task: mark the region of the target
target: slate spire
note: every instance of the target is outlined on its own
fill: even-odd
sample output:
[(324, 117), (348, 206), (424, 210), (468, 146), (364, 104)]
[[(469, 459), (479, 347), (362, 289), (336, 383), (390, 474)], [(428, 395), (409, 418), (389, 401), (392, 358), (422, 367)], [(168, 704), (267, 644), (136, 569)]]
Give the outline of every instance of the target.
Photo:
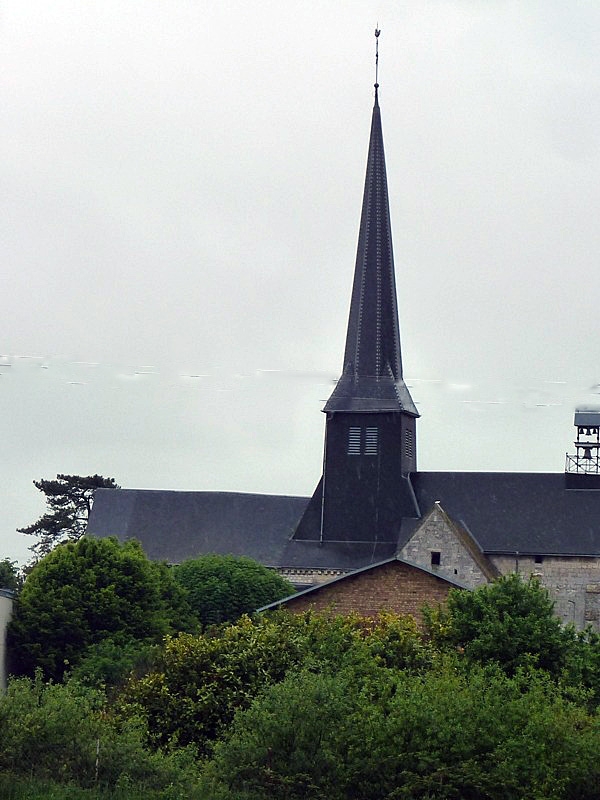
[(419, 415), (403, 377), (386, 171), (377, 83), (376, 78), (368, 157), (357, 252), (342, 375), (325, 406), (326, 426), (322, 476), (293, 535), (294, 542), (318, 542), (320, 547), (347, 548), (368, 547), (372, 562), (396, 546), (403, 518), (419, 518), (420, 514), (410, 478), (417, 470), (416, 419)]
[(387, 181), (378, 90), (376, 83), (364, 193), (342, 376), (324, 408), (324, 412), (403, 412), (415, 417), (419, 416), (403, 377)]

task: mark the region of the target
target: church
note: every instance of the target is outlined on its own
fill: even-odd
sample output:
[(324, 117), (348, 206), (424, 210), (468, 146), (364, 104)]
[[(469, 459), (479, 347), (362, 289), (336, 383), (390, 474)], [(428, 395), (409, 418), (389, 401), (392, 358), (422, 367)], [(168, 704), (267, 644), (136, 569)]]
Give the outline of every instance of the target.
[(222, 492), (102, 489), (97, 492), (88, 527), (89, 535), (139, 539), (148, 557), (174, 563), (206, 553), (245, 555), (279, 571), (305, 594), (322, 586), (396, 562), (456, 585), (472, 588), (512, 571), (538, 576), (556, 602), (556, 612), (564, 621), (600, 629), (600, 411), (577, 410), (575, 454), (567, 458), (565, 473), (421, 472), (417, 464), (417, 423), (419, 415), (404, 379), (381, 114), (376, 83), (353, 286), (341, 376), (325, 406), (324, 469), (311, 498)]

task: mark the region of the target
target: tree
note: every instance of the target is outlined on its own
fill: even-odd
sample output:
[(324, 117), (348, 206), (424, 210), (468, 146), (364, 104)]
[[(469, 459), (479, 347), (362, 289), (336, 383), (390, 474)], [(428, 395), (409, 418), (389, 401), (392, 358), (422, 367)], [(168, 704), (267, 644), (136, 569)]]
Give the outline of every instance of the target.
[[(6, 782), (0, 780), (0, 794), (5, 797), (27, 797), (25, 793), (14, 793), (10, 779), (16, 775), (56, 782), (44, 792), (36, 786), (35, 797), (88, 797), (88, 793), (65, 789), (64, 784), (110, 789), (132, 787), (134, 797), (158, 797), (158, 790), (163, 789), (159, 796), (173, 798), (190, 797), (197, 771), (193, 761), (194, 752), (181, 750), (173, 753), (150, 752), (145, 745), (144, 723), (141, 719), (118, 720), (110, 713), (104, 693), (71, 680), (63, 684), (45, 683), (38, 672), (34, 679), (22, 678), (10, 680), (6, 693), (0, 693), (0, 774)], [(106, 797), (105, 793), (94, 793), (93, 797)], [(130, 796), (126, 792), (118, 797)]]
[(17, 562), (6, 558), (0, 561), (0, 588), (16, 591), (20, 588), (21, 580), (17, 566)]
[(111, 638), (123, 652), (135, 641), (143, 644), (159, 642), (167, 633), (177, 631), (189, 624), (189, 610), (182, 590), (174, 581), (171, 569), (166, 564), (149, 561), (138, 542), (131, 541), (121, 544), (115, 538), (99, 539), (84, 537), (78, 541), (60, 545), (34, 566), (25, 581), (17, 600), (8, 633), (12, 665), (15, 673), (32, 675), (38, 667), (46, 677), (60, 680), (65, 672), (76, 667), (91, 648)]
[(174, 568), (176, 581), (187, 591), (189, 601), (194, 612), (203, 626), (238, 619), (243, 613), (252, 613), (258, 608), (294, 593), (294, 586), (277, 573), (249, 558), (224, 555), (210, 554), (196, 558), (187, 560)]
[(519, 574), (509, 574), (492, 583), (480, 586), (473, 591), (457, 590), (450, 591), (445, 609), (427, 611), (426, 616), (429, 632), (436, 644), (459, 648), (468, 660), (483, 664), (493, 661), (501, 665), (510, 675), (521, 666), (534, 665), (558, 676), (565, 665), (565, 660), (574, 638), (574, 631), (570, 627), (565, 628), (554, 614), (554, 604), (545, 588), (534, 577), (524, 581)]
[(600, 742), (597, 731), (598, 719), (565, 698), (544, 672), (522, 672), (511, 678), (499, 670), (474, 666), (468, 673), (458, 669), (454, 657), (422, 676), (383, 667), (366, 675), (349, 666), (338, 672), (291, 671), (281, 683), (267, 687), (246, 710), (238, 713), (205, 766), (204, 796), (219, 800), (354, 800), (458, 800), (518, 800), (525, 797), (535, 800), (596, 800), (598, 793)]
[(154, 668), (147, 675), (130, 680), (121, 698), (124, 714), (130, 709), (138, 710), (147, 718), (154, 743), (162, 747), (172, 742), (196, 745), (202, 753), (208, 752), (238, 711), (245, 708), (268, 686), (279, 682), (291, 671), (303, 668), (319, 671), (338, 672), (351, 665), (356, 674), (368, 673), (379, 666), (417, 671), (430, 663), (428, 648), (424, 646), (413, 619), (389, 615), (374, 619), (341, 616), (333, 618), (310, 613), (298, 614), (280, 611), (275, 613), (243, 617), (233, 624), (210, 628), (201, 635), (183, 634), (175, 638), (168, 638)]
[(16, 530), (21, 533), (35, 536), (40, 539), (29, 548), (38, 558), (48, 554), (57, 544), (67, 541), (76, 541), (84, 534), (96, 491), (100, 488), (120, 488), (113, 478), (108, 478), (98, 475), (84, 477), (72, 475), (58, 474), (55, 480), (41, 479), (32, 483), (45, 495), (48, 511), (33, 524)]

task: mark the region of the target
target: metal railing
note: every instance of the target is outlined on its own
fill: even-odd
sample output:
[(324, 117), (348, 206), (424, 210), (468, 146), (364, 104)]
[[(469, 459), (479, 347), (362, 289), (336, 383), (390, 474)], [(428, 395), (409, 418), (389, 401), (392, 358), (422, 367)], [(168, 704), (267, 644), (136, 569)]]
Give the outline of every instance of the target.
[(566, 454), (565, 472), (567, 473), (600, 474), (600, 458), (597, 453), (593, 458), (589, 458), (577, 455), (572, 455)]

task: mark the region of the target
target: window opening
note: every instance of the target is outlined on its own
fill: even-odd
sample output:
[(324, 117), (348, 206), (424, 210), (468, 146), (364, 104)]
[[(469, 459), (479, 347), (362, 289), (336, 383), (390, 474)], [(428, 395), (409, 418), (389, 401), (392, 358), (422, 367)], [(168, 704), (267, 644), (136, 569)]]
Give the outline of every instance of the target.
[(439, 566), (441, 562), (441, 553), (438, 551), (431, 551), (431, 566)]

